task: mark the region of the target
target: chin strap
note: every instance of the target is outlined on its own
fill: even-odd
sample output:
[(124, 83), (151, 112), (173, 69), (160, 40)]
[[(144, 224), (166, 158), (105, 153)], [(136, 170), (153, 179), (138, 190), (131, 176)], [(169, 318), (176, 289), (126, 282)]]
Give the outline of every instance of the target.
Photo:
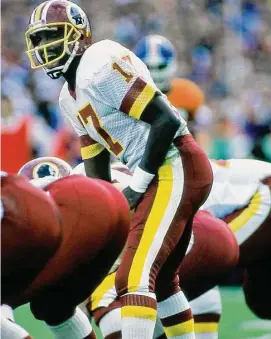
[(72, 53), (68, 52), (70, 53), (70, 56), (67, 61), (64, 65), (53, 68), (54, 69), (43, 68), (45, 73), (50, 77), (53, 79), (57, 79), (63, 74), (67, 71), (77, 52), (79, 48), (79, 42), (77, 41), (73, 49)]

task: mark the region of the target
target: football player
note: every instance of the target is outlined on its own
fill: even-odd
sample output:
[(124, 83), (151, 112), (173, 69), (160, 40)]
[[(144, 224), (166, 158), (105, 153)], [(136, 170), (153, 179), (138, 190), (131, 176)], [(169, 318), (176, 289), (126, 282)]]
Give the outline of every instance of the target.
[[(201, 208), (212, 215), (222, 219), (228, 223), (240, 247), (240, 257), (237, 264), (245, 269), (245, 282), (243, 287), (247, 304), (254, 313), (261, 318), (271, 319), (270, 307), (271, 297), (270, 289), (271, 279), (270, 273), (271, 205), (271, 164), (256, 160), (232, 159), (227, 161), (211, 161), (214, 174), (214, 183), (210, 195)], [(190, 248), (181, 264), (179, 272), (180, 284), (187, 296), (195, 319), (195, 331), (197, 339), (215, 339), (218, 335), (218, 326), (222, 309), (218, 287), (208, 290), (219, 281), (224, 268), (226, 273), (227, 264), (234, 263), (233, 257), (229, 257), (230, 251), (223, 250), (224, 244), (228, 249), (231, 239), (224, 226), (209, 219), (210, 215), (201, 215), (197, 212), (193, 225), (193, 236)], [(103, 334), (106, 338), (114, 333), (116, 338), (120, 338), (119, 329), (120, 310), (114, 287), (114, 275), (109, 275), (95, 291), (86, 306), (89, 313), (93, 315)], [(112, 168), (112, 177), (124, 187), (128, 185), (131, 178), (124, 167), (116, 164)], [(164, 333), (158, 321), (154, 338), (164, 338)], [(82, 165), (78, 165), (72, 172), (84, 174)], [(244, 176), (244, 167), (247, 171)]]
[[(56, 338), (82, 339), (96, 338), (87, 316), (76, 306), (88, 297), (90, 291), (93, 291), (106, 275), (123, 248), (128, 234), (130, 221), (128, 204), (123, 195), (112, 185), (102, 180), (90, 179), (75, 174), (55, 181), (44, 187), (45, 192), (35, 187), (25, 178), (21, 176), (8, 176), (3, 178), (1, 182), (2, 190), (3, 214), (2, 225), (2, 302), (14, 308), (30, 302), (31, 310), (36, 319), (44, 320)], [(51, 166), (51, 162), (47, 161), (39, 166), (34, 162), (32, 176), (42, 173), (44, 166)], [(19, 339), (23, 338), (19, 332), (13, 337), (8, 335), (5, 339)], [(29, 166), (21, 169), (21, 174), (29, 175)], [(4, 333), (11, 333), (16, 326), (9, 322), (9, 329)], [(52, 173), (56, 167), (55, 163), (47, 173)], [(74, 287), (80, 284), (80, 289), (74, 294)]]
[(155, 83), (160, 90), (167, 95), (167, 97), (171, 104), (175, 106), (180, 112), (183, 117), (188, 121), (194, 120), (196, 111), (204, 102), (204, 94), (198, 85), (188, 79), (182, 78), (176, 78), (177, 70), (177, 61), (175, 48), (168, 39), (160, 35), (148, 35), (140, 40), (135, 47), (134, 52), (146, 65)]
[(42, 68), (53, 79), (63, 76), (66, 81), (60, 95), (60, 107), (69, 120), (80, 137), (87, 176), (111, 181), (109, 166), (110, 152), (129, 167), (133, 174), (130, 184), (123, 192), (127, 199), (131, 209), (135, 209), (126, 249), (116, 277), (116, 285), (122, 308), (122, 338), (152, 338), (154, 329), (158, 303), (158, 312), (163, 323), (168, 338), (179, 336), (185, 338), (194, 338), (193, 329), (193, 321), (187, 300), (179, 287), (178, 270), (174, 249), (178, 246), (182, 247), (184, 253), (187, 246), (193, 218), (195, 213), (208, 196), (212, 183), (212, 172), (207, 156), (196, 143), (187, 128), (186, 123), (177, 110), (169, 104), (166, 98), (154, 83), (144, 63), (129, 50), (117, 43), (109, 40), (105, 40), (92, 44), (91, 29), (89, 21), (84, 11), (77, 5), (68, 1), (53, 0), (41, 3), (33, 12), (30, 18), (29, 28), (26, 33), (27, 51), (32, 69)]

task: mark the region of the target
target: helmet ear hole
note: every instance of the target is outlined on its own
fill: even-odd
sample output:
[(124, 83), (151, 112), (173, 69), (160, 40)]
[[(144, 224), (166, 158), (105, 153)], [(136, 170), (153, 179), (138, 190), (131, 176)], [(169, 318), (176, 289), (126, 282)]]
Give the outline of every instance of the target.
[(84, 36), (81, 32), (80, 40), (84, 40)]

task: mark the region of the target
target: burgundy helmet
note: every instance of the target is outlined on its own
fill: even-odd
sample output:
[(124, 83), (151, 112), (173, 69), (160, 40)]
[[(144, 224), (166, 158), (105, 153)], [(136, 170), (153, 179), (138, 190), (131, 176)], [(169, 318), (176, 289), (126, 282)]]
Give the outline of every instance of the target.
[(23, 165), (19, 171), (18, 170), (18, 175), (22, 175), (28, 177), (30, 180), (43, 178), (49, 176), (55, 177), (57, 179), (63, 178), (72, 174), (72, 169), (70, 165), (63, 160), (59, 158), (55, 157), (41, 157), (32, 160)]
[(86, 14), (78, 5), (66, 0), (50, 0), (42, 3), (33, 11), (29, 21), (29, 28), (25, 34), (27, 49), (27, 54), (30, 60), (31, 66), (34, 69), (43, 68), (51, 78), (56, 79), (66, 72), (74, 57), (82, 55), (91, 44), (91, 29), (89, 21)]

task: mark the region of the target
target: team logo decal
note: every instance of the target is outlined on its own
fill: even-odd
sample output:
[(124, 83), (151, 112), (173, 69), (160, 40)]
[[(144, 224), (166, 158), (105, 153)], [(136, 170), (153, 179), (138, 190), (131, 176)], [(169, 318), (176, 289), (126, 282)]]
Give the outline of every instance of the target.
[(59, 171), (58, 167), (54, 164), (50, 162), (44, 162), (44, 163), (36, 165), (33, 170), (33, 177), (34, 179), (41, 178), (48, 176), (58, 177), (59, 175)]
[(81, 9), (81, 8), (74, 4), (70, 6), (67, 6), (67, 14), (70, 21), (76, 28), (81, 29), (85, 28), (87, 23), (86, 17), (84, 12)]

